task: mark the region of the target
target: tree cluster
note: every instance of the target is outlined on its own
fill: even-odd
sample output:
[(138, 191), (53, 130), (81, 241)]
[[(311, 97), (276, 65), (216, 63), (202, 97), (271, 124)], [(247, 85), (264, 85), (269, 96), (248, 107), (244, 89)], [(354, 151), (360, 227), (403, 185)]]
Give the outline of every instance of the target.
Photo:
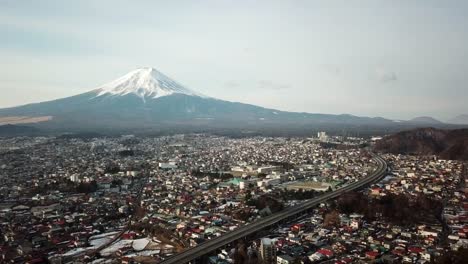
[(275, 213), (280, 211), (283, 210), (284, 206), (281, 202), (276, 199), (273, 198), (266, 195), (264, 195), (254, 199), (253, 198), (249, 199), (248, 200), (246, 196), (246, 204), (250, 206), (255, 206), (257, 210), (261, 210), (267, 207), (269, 207), (272, 213)]
[(136, 155), (134, 154), (136, 153), (132, 150), (122, 150), (118, 152), (119, 155), (123, 157), (128, 157)]
[(327, 227), (337, 227), (340, 225), (341, 221), (339, 213), (337, 210), (332, 210), (334, 211), (329, 212), (324, 215), (324, 226)]
[(76, 191), (80, 193), (91, 193), (97, 191), (98, 188), (97, 183), (96, 181), (93, 181), (89, 182), (82, 182), (78, 184)]
[(380, 216), (394, 224), (403, 225), (410, 225), (415, 223), (424, 222), (430, 219), (434, 219), (440, 215), (443, 207), (440, 201), (435, 200), (421, 194), (415, 197), (402, 194), (391, 194), (377, 198), (372, 198), (357, 192), (351, 192), (343, 195), (338, 199), (337, 204), (339, 211), (343, 213), (356, 213), (363, 214), (367, 220), (375, 220), (379, 216)]
[(114, 174), (120, 172), (120, 168), (118, 164), (112, 163), (105, 165), (105, 169), (104, 172), (107, 173)]
[(442, 264), (462, 264), (467, 263), (468, 257), (468, 248), (464, 248), (462, 247), (455, 251), (448, 251), (446, 252), (442, 255), (437, 258), (436, 257), (435, 263)]

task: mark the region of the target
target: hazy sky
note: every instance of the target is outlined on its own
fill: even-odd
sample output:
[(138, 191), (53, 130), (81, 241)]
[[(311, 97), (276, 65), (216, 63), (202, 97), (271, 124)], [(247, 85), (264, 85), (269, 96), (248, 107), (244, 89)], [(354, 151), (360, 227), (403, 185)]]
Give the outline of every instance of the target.
[(255, 104), (283, 110), (328, 113), (349, 113), (359, 115), (404, 118), (425, 115), (446, 119), (459, 114), (468, 114), (468, 1), (395, 0), (391, 1), (365, 0), (321, 1), (241, 1), (237, 0), (189, 1), (122, 1), (114, 0), (66, 1), (0, 0), (0, 108), (74, 95), (91, 90), (136, 68), (147, 66), (153, 67), (192, 89), (216, 98)]

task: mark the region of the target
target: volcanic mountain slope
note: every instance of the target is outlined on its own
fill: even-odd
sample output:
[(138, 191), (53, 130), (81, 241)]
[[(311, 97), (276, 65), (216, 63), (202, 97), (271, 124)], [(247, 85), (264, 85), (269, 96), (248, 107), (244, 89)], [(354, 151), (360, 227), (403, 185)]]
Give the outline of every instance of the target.
[(383, 152), (397, 154), (437, 155), (444, 159), (463, 160), (468, 160), (468, 129), (443, 130), (432, 128), (422, 128), (413, 130), (400, 132), (386, 137), (376, 143), (375, 149)]
[(207, 97), (189, 89), (174, 81), (167, 76), (153, 68), (142, 68), (130, 72), (127, 74), (119, 78), (96, 89), (94, 92), (97, 93), (97, 97), (110, 95), (119, 96), (134, 95), (141, 98), (144, 102), (148, 98), (153, 99), (174, 94), (183, 94), (191, 96)]
[(5, 125), (0, 125), (0, 137), (19, 136), (28, 136), (41, 135), (41, 131), (35, 127), (19, 125), (12, 125), (9, 124)]
[(242, 103), (230, 102), (209, 97), (187, 88), (158, 71), (152, 68), (142, 68), (133, 71), (115, 80), (89, 92), (66, 98), (45, 102), (4, 109), (0, 109), (0, 117), (20, 116), (25, 117), (48, 117), (47, 121), (34, 125), (42, 128), (65, 129), (95, 129), (99, 128), (118, 129), (128, 129), (151, 128), (174, 125), (195, 126), (217, 126), (236, 127), (248, 125), (258, 126), (264, 124), (296, 125), (325, 124), (377, 125), (393, 123), (393, 121), (382, 118), (359, 117), (350, 115), (335, 115), (286, 112)]

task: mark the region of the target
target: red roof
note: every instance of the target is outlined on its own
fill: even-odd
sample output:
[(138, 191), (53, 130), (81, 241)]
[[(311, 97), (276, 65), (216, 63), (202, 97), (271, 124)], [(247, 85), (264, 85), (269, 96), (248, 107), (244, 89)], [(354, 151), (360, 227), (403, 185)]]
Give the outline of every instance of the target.
[(328, 249), (321, 249), (317, 251), (319, 253), (328, 257), (334, 256), (333, 255), (333, 251), (332, 251)]
[(463, 204), (463, 208), (466, 210), (468, 210), (468, 203), (466, 202), (464, 203)]
[(28, 264), (43, 263), (46, 261), (42, 258), (35, 258), (37, 259), (33, 259), (27, 262)]
[(378, 256), (379, 254), (379, 252), (373, 251), (370, 251), (366, 252), (366, 255), (370, 257), (374, 257), (374, 258)]
[(136, 233), (132, 232), (128, 232), (130, 233), (124, 233), (122, 236), (123, 239), (133, 239), (136, 235)]
[(401, 249), (394, 249), (392, 252), (393, 254), (403, 256), (405, 254), (405, 250)]
[(65, 223), (65, 220), (62, 219), (60, 220), (55, 221), (55, 224), (62, 225), (66, 224)]
[(419, 247), (416, 247), (412, 246), (414, 247), (409, 247), (408, 250), (408, 252), (415, 253), (419, 253), (424, 252), (424, 249), (423, 249)]

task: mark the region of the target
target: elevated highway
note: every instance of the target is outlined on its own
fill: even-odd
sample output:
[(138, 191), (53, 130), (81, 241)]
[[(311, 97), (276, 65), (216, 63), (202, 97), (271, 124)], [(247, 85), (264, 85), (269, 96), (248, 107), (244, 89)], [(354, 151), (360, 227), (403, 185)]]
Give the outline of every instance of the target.
[(277, 213), (253, 222), (221, 236), (207, 241), (198, 245), (197, 247), (190, 248), (163, 261), (161, 264), (177, 264), (188, 263), (200, 258), (215, 250), (231, 243), (239, 239), (245, 238), (254, 233), (285, 220), (300, 214), (318, 205), (319, 204), (338, 197), (342, 194), (351, 191), (359, 189), (381, 179), (385, 176), (387, 169), (387, 164), (381, 157), (374, 155), (373, 159), (377, 165), (377, 169), (371, 174), (355, 182), (349, 184), (332, 192), (323, 195), (292, 207), (287, 208)]

